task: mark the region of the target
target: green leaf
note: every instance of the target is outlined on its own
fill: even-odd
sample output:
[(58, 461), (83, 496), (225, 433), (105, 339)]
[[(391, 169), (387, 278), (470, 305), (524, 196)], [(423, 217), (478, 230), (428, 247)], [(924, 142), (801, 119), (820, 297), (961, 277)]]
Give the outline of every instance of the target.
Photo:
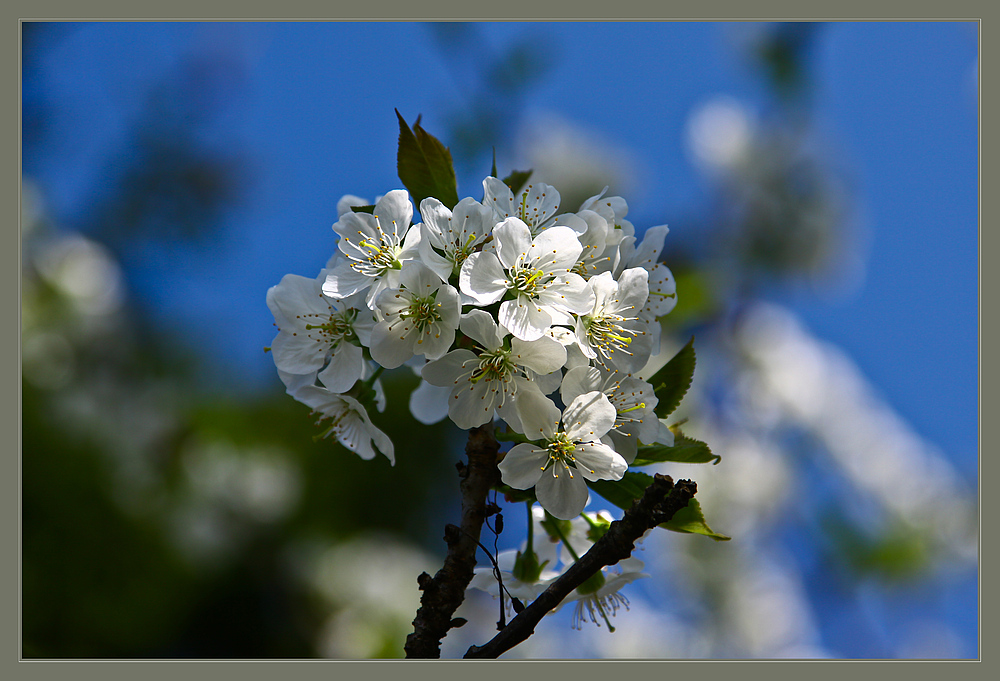
[(694, 374), (695, 365), (694, 337), (670, 360), (647, 381), (653, 386), (658, 402), (654, 411), (659, 418), (665, 418), (676, 409), (689, 388)]
[(507, 177), (502, 180), (511, 190), (512, 194), (516, 197), (530, 177), (533, 171), (534, 170), (520, 171), (514, 170)]
[(675, 513), (672, 519), (666, 523), (661, 524), (660, 527), (677, 532), (698, 534), (706, 536), (718, 541), (727, 541), (732, 538), (713, 531), (706, 522), (699, 503), (697, 499), (692, 498), (686, 507)]
[(421, 127), (419, 115), (412, 130), (396, 109), (400, 130), (397, 157), (397, 170), (400, 179), (417, 205), (425, 198), (432, 197), (439, 199), (446, 207), (453, 208), (458, 202), (457, 187), (451, 154), (447, 147)]
[[(633, 501), (641, 497), (652, 480), (650, 475), (638, 472), (627, 471), (621, 480), (615, 481), (607, 480), (587, 481), (588, 486), (608, 501), (621, 509), (626, 510), (631, 507)], [(730, 537), (714, 532), (707, 524), (698, 501), (692, 498), (686, 507), (677, 512), (670, 521), (659, 526), (672, 531), (684, 533), (700, 534), (718, 541), (728, 541)]]
[(689, 463), (711, 463), (716, 464), (721, 460), (721, 456), (714, 454), (706, 443), (687, 437), (676, 431), (674, 446), (658, 445), (639, 446), (636, 459), (629, 465), (634, 466), (642, 466), (654, 463), (668, 462)]
[(624, 510), (629, 509), (635, 499), (641, 498), (646, 489), (653, 480), (652, 476), (639, 472), (627, 471), (619, 481), (605, 480), (587, 481), (588, 486), (598, 494), (614, 505)]
[(351, 210), (356, 213), (362, 213), (373, 214), (375, 206), (373, 205), (366, 205), (362, 206), (351, 206)]

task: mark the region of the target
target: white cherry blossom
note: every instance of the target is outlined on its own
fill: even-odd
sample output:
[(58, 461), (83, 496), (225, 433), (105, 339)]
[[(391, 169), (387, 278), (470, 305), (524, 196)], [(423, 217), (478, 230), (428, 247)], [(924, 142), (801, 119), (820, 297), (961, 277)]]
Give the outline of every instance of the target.
[(397, 288), (399, 272), (404, 262), (419, 257), (420, 229), (411, 229), (410, 222), (414, 212), (406, 190), (392, 190), (375, 204), (374, 214), (349, 211), (342, 214), (332, 228), (340, 237), (338, 247), (343, 257), (335, 261), (337, 265), (329, 272), (322, 291), (330, 297), (342, 298), (367, 289), (366, 303), (374, 310), (376, 297), (386, 288)]
[(517, 407), (526, 438), (540, 441), (540, 444), (522, 443), (515, 446), (505, 455), (499, 466), (503, 482), (517, 489), (535, 488), (536, 498), (543, 508), (556, 518), (569, 519), (576, 517), (585, 508), (589, 495), (586, 480), (620, 480), (627, 467), (626, 460), (600, 439), (614, 426), (616, 412), (607, 397), (598, 390), (575, 397), (562, 413), (551, 400), (537, 393), (527, 393), (518, 396)]
[(446, 353), (454, 340), (461, 312), (458, 290), (444, 282), (420, 261), (409, 261), (403, 267), (399, 276), (399, 288), (386, 288), (379, 295), (375, 304), (382, 319), (374, 327), (371, 334), (370, 352), (373, 359), (385, 368), (396, 368), (416, 355), (423, 355), (430, 359), (438, 359)]
[(566, 349), (555, 340), (545, 337), (529, 343), (513, 337), (507, 344), (507, 330), (497, 325), (490, 314), (484, 310), (473, 309), (461, 319), (459, 329), (471, 340), (470, 347), (452, 350), (441, 358), (427, 363), (420, 373), (429, 384), (452, 389), (447, 413), (460, 429), (471, 429), (493, 420), (496, 411), (516, 430), (520, 431), (520, 421), (514, 399), (529, 393), (540, 394), (538, 387), (526, 377), (525, 372), (529, 370), (543, 375), (558, 371), (566, 360)]
[(647, 323), (639, 320), (639, 313), (645, 305), (648, 293), (647, 280), (648, 272), (640, 267), (624, 271), (616, 282), (609, 271), (588, 279), (588, 286), (594, 293), (594, 304), (591, 310), (577, 317), (574, 328), (577, 341), (584, 355), (602, 365), (611, 364), (610, 368), (620, 368), (627, 372), (636, 371), (646, 364), (651, 353)]
[(302, 385), (288, 391), (294, 398), (312, 408), (319, 416), (317, 423), (326, 427), (323, 436), (334, 435), (342, 445), (359, 455), (363, 459), (371, 461), (379, 451), (394, 465), (395, 461), (393, 444), (386, 434), (373, 425), (364, 406), (354, 396), (335, 393), (322, 387), (313, 385)]
[(312, 279), (292, 274), (285, 275), (279, 284), (270, 288), (267, 293), (266, 302), (274, 317), (279, 331), (271, 346), (271, 352), (278, 370), (292, 374), (308, 374), (318, 372), (319, 380), (333, 392), (344, 392), (350, 389), (361, 376), (364, 362), (361, 345), (369, 343), (374, 320), (361, 295), (351, 296), (342, 300), (335, 300), (323, 294), (322, 289), (327, 273), (324, 269), (317, 278)]
[(569, 227), (552, 227), (533, 238), (524, 222), (517, 218), (508, 218), (493, 229), (495, 251), (482, 251), (470, 255), (463, 265), (460, 275), (460, 289), (478, 305), (489, 305), (507, 297), (500, 305), (498, 321), (520, 340), (531, 341), (541, 338), (553, 323), (572, 324), (571, 313), (581, 314), (592, 310), (594, 295), (583, 278), (569, 270), (578, 260), (583, 246)]
[(435, 272), (442, 280), (447, 281), (453, 276), (457, 276), (465, 259), (479, 248), (490, 235), (493, 225), (492, 212), (473, 198), (462, 199), (451, 211), (436, 198), (429, 197), (422, 200), (420, 204), (421, 226), (421, 240), (419, 250), (423, 262)]

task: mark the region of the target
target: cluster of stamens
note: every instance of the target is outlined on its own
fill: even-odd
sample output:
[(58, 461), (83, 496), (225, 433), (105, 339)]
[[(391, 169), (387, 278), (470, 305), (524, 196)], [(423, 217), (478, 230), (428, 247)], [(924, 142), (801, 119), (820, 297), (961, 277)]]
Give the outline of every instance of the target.
[(335, 349), (342, 340), (351, 340), (355, 335), (353, 325), (358, 313), (357, 309), (350, 308), (340, 312), (332, 312), (328, 317), (319, 314), (299, 315), (300, 318), (316, 317), (318, 319), (323, 320), (322, 323), (314, 324), (307, 323), (304, 328), (310, 332), (316, 332), (316, 334), (310, 333), (309, 336), (318, 342)]
[(477, 236), (474, 234), (469, 234), (465, 244), (456, 244), (454, 251), (449, 254), (451, 260), (453, 264), (453, 269), (455, 273), (459, 272), (463, 263), (476, 249)]
[(540, 290), (544, 289), (549, 279), (542, 270), (529, 267), (522, 267), (515, 270), (512, 277), (507, 283), (507, 287), (521, 294), (532, 296), (536, 295)]
[(635, 318), (626, 318), (617, 314), (608, 314), (596, 317), (588, 316), (584, 318), (589, 344), (599, 352), (604, 358), (608, 358), (613, 352), (618, 351), (630, 354), (628, 348), (633, 339), (629, 336), (637, 336), (638, 332), (621, 326), (622, 322), (633, 320)]
[(564, 431), (558, 431), (555, 435), (555, 439), (548, 442), (545, 450), (548, 454), (548, 458), (542, 467), (543, 471), (551, 468), (553, 477), (558, 477), (559, 473), (558, 467), (561, 465), (571, 479), (573, 475), (572, 469), (576, 468), (577, 463), (573, 453), (577, 448)]
[(479, 365), (471, 374), (469, 381), (476, 384), (481, 380), (506, 382), (515, 368), (509, 358), (511, 351), (501, 348), (492, 352), (484, 352), (479, 358)]
[(610, 623), (609, 618), (614, 616), (620, 608), (629, 609), (629, 602), (627, 598), (617, 592), (604, 596), (593, 596), (583, 599), (578, 603), (574, 613), (572, 627), (577, 630), (581, 630), (584, 619), (584, 609), (586, 609), (590, 621), (600, 627), (597, 615), (607, 624), (609, 631), (614, 632), (615, 628)]
[(414, 298), (408, 307), (400, 313), (400, 317), (411, 321), (419, 333), (423, 333), (428, 327), (441, 321), (442, 317), (439, 311), (441, 304), (436, 302), (433, 296), (425, 298)]
[[(364, 249), (366, 257), (361, 258), (351, 255), (347, 255), (352, 261), (351, 267), (356, 271), (367, 276), (379, 276), (392, 269), (400, 269), (401, 267), (398, 257), (402, 249), (395, 231), (391, 235), (384, 232), (375, 215), (378, 228), (378, 243), (374, 242), (369, 236), (359, 230), (361, 238), (357, 245), (360, 249)], [(392, 222), (395, 228), (395, 221)]]

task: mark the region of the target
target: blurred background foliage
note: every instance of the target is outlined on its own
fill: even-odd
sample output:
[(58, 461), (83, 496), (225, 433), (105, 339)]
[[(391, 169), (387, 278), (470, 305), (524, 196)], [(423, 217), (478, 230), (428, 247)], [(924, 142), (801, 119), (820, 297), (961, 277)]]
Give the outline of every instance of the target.
[[(404, 370), (385, 374), (389, 409), (373, 419), (395, 442), (397, 463), (362, 461), (331, 441), (317, 440), (308, 409), (285, 396), (277, 379), (267, 390), (251, 389), (236, 366), (220, 367), (202, 353), (181, 324), (165, 323), (132, 283), (150, 260), (184, 258), (213, 264), (223, 218), (256, 190), (250, 150), (220, 143), (208, 132), (243, 81), (242, 64), (222, 51), (190, 55), (174, 71), (135, 94), (142, 102), (98, 174), (100, 191), (70, 219), (52, 215), (35, 169), (66, 152), (59, 126), (60, 104), (46, 90), (40, 67), (47, 52), (85, 24), (22, 23), (22, 615), (24, 658), (220, 658), (399, 657), (417, 604), (416, 575), (440, 567), (443, 525), (459, 516), (455, 464), (462, 456), (464, 435), (448, 423), (423, 427), (405, 408), (418, 378)], [(956, 571), (967, 579), (975, 570), (975, 498), (973, 489), (880, 402), (843, 354), (812, 337), (785, 309), (759, 305), (762, 290), (808, 281), (820, 285), (857, 250), (852, 182), (819, 145), (811, 112), (810, 50), (824, 26), (800, 23), (764, 27), (743, 41), (745, 75), (770, 92), (768, 108), (755, 118), (736, 99), (717, 99), (690, 120), (692, 155), (710, 181), (712, 199), (704, 213), (661, 217), (677, 233), (698, 233), (699, 240), (669, 240), (664, 258), (679, 282), (679, 306), (663, 321), (666, 357), (695, 334), (700, 373), (683, 409), (692, 434), (724, 456), (720, 466), (663, 470), (696, 480), (712, 526), (737, 539), (726, 545), (674, 536), (650, 538), (643, 557), (656, 576), (636, 594), (616, 636), (548, 629), (511, 654), (544, 656), (731, 657), (893, 656), (909, 650), (852, 643), (835, 623), (892, 606), (911, 589), (930, 590)], [(567, 211), (609, 184), (614, 195), (634, 170), (563, 129), (524, 133), (522, 115), (530, 89), (545, 80), (560, 54), (528, 35), (492, 52), (478, 24), (426, 24), (425, 36), (462, 92), (433, 112), (446, 127), (430, 131), (450, 146), (462, 187), (476, 187), (492, 157), (520, 160), (561, 191)], [(457, 631), (451, 655), (485, 639), (495, 620), (495, 604), (471, 594), (465, 615), (484, 624)], [(931, 628), (925, 652), (968, 656), (969, 648)], [(843, 442), (823, 428), (826, 421), (876, 438)], [(651, 624), (661, 635), (646, 646), (628, 629)], [(237, 275), (244, 264), (228, 263), (221, 268)]]

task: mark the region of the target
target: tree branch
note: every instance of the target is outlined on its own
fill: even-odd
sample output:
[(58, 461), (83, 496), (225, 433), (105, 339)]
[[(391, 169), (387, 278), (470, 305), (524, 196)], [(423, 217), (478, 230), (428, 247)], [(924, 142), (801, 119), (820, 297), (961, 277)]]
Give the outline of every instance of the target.
[(490, 489), (501, 480), (496, 461), (499, 447), (493, 432), (493, 422), (470, 430), (466, 449), (469, 465), (458, 464), (462, 505), (461, 527), (446, 525), (444, 538), (449, 548), (443, 566), (432, 579), (427, 573), (422, 573), (417, 580), (422, 593), (421, 604), (413, 621), (414, 632), (408, 635), (404, 647), (407, 658), (439, 658), (441, 641), (450, 629), (463, 625), (465, 620), (451, 618), (464, 599), (465, 592), (474, 574), (478, 542), (486, 514), (486, 498)]
[(555, 608), (576, 588), (602, 568), (629, 557), (634, 549), (634, 542), (649, 529), (670, 520), (676, 512), (686, 507), (697, 491), (696, 483), (682, 479), (675, 485), (671, 477), (657, 474), (641, 499), (636, 500), (621, 520), (613, 522), (605, 535), (594, 544), (591, 549), (554, 582), (490, 641), (482, 646), (471, 646), (464, 658), (495, 658), (528, 638), (544, 615)]

